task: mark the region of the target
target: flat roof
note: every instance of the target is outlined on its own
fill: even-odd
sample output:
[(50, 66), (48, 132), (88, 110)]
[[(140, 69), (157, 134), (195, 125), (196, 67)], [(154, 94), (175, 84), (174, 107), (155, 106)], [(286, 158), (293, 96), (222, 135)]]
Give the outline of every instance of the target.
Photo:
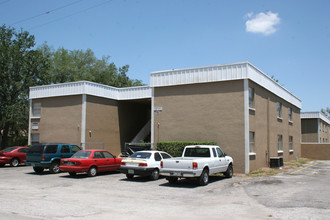
[(301, 116), (300, 114), (301, 119), (320, 119), (327, 123), (329, 126), (330, 124), (330, 119), (325, 115), (321, 112), (316, 111), (314, 112), (301, 112)]
[(150, 87), (159, 87), (181, 85), (201, 83), (216, 82), (235, 80), (249, 79), (254, 82), (290, 103), (301, 109), (302, 105), (301, 100), (299, 99), (284, 87), (277, 83), (267, 75), (260, 70), (249, 62), (239, 62), (241, 63), (236, 63), (217, 65), (198, 67), (193, 68), (177, 69), (168, 70), (152, 72), (150, 80)]
[(151, 87), (147, 86), (132, 87), (122, 88), (118, 88), (96, 83), (87, 81), (80, 81), (78, 82), (74, 82), (57, 84), (40, 86), (30, 87), (29, 98), (32, 99), (51, 97), (65, 96), (74, 95), (78, 95), (85, 94), (117, 100), (131, 100), (151, 98), (152, 92)]
[(152, 88), (159, 87), (180, 85), (201, 83), (216, 82), (235, 80), (249, 79), (279, 97), (301, 109), (302, 105), (301, 100), (299, 99), (286, 89), (260, 70), (248, 62), (241, 62), (239, 63), (226, 64), (191, 68), (167, 70), (154, 72), (150, 73), (150, 86), (129, 87), (125, 88), (118, 88), (87, 81), (83, 81), (40, 86), (30, 87), (29, 99), (31, 99), (84, 94), (91, 95), (118, 100), (130, 100), (152, 98)]

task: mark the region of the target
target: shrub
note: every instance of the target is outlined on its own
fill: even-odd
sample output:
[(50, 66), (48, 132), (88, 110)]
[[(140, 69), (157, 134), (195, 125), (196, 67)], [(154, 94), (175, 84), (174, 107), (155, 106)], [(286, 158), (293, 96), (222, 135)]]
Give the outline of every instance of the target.
[(190, 145), (216, 145), (216, 143), (214, 142), (202, 142), (184, 141), (168, 141), (166, 142), (158, 142), (157, 145), (156, 149), (162, 151), (166, 152), (173, 156), (174, 157), (179, 157), (181, 156), (185, 146)]

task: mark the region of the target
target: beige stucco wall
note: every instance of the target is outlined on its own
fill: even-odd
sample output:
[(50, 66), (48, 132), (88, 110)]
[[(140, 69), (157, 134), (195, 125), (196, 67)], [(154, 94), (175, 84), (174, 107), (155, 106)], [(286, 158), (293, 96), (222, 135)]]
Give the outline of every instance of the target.
[[(300, 109), (294, 106), (268, 91), (251, 81), (249, 81), (249, 87), (254, 88), (255, 90), (255, 110), (249, 110), (249, 130), (255, 132), (255, 145), (254, 150), (255, 156), (250, 156), (250, 171), (252, 171), (262, 167), (267, 167), (269, 162), (268, 157), (283, 157), (284, 161), (294, 160), (296, 156), (300, 157), (301, 151), (300, 142), (301, 138), (300, 129), (301, 131)], [(278, 153), (278, 137), (279, 133), (283, 138), (283, 153)], [(282, 103), (282, 120), (277, 118), (277, 102)], [(289, 152), (289, 136), (293, 136), (293, 152)], [(289, 122), (288, 107), (292, 108), (292, 122)]]
[(39, 130), (31, 130), (32, 134), (36, 133), (40, 134), (40, 143), (53, 142), (68, 143), (73, 144), (80, 145), (81, 127), (81, 120), (82, 98), (81, 94), (76, 96), (56, 97), (52, 98), (36, 99), (33, 100), (33, 103), (41, 103), (41, 108), (40, 119), (32, 119), (32, 122), (39, 122)]
[(326, 144), (310, 143), (303, 143), (301, 144), (302, 152), (301, 156), (307, 158), (321, 160), (330, 160), (330, 144)]
[(99, 97), (92, 96), (88, 95), (86, 103), (86, 144), (96, 148), (101, 145), (94, 144), (96, 145), (94, 146), (90, 143), (104, 143), (104, 149), (109, 150), (112, 154), (117, 155), (121, 153), (121, 148), (119, 128), (118, 103), (118, 101)]
[(155, 113), (154, 118), (154, 135), (155, 143), (162, 141), (212, 141), (217, 143), (226, 153), (234, 158), (234, 166), (235, 172), (244, 173), (244, 157), (245, 153), (244, 148), (244, 105), (243, 80), (232, 81), (213, 83), (197, 84), (155, 88), (154, 93), (154, 107), (162, 107), (162, 111), (159, 114)]
[(302, 142), (311, 142), (315, 143), (319, 142), (318, 137), (318, 119), (301, 119), (301, 128), (302, 138)]

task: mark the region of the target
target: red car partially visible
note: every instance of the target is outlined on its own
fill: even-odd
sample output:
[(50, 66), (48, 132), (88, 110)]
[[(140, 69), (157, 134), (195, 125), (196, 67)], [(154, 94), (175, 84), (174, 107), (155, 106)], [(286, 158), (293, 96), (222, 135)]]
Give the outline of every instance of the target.
[(60, 170), (64, 172), (68, 172), (72, 177), (78, 173), (82, 173), (87, 172), (88, 176), (92, 177), (97, 175), (97, 173), (111, 171), (115, 171), (119, 169), (121, 162), (122, 158), (118, 158), (110, 153), (109, 151), (103, 150), (82, 150), (75, 153), (71, 158), (61, 159)]
[(0, 166), (4, 166), (6, 164), (10, 164), (10, 166), (15, 167), (16, 167), (20, 164), (24, 164), (24, 163), (26, 159), (26, 154), (29, 148), (28, 147), (14, 146), (15, 147), (10, 147), (3, 149), (5, 150), (0, 151)]

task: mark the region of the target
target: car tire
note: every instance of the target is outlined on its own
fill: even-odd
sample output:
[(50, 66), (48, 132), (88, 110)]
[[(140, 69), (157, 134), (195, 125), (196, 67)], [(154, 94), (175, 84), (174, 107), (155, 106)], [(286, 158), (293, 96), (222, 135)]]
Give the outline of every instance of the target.
[(224, 174), (226, 178), (232, 178), (233, 174), (233, 166), (230, 164), (227, 169), (227, 170)]
[(199, 180), (199, 184), (200, 186), (204, 186), (208, 184), (209, 180), (209, 173), (208, 169), (204, 169), (201, 175), (198, 180)]
[(17, 167), (20, 163), (18, 159), (17, 158), (13, 158), (10, 163), (10, 166), (13, 167)]
[(166, 178), (170, 184), (174, 184), (177, 183), (178, 179), (178, 177), (169, 177), (167, 178)]
[(42, 167), (33, 167), (33, 170), (37, 173), (42, 173), (44, 170), (44, 168)]
[(69, 172), (69, 175), (72, 176), (76, 176), (76, 172)]
[(4, 163), (0, 163), (0, 167), (2, 167), (6, 165)]
[(97, 167), (93, 166), (88, 170), (87, 175), (90, 177), (95, 177), (97, 174)]
[(126, 174), (127, 179), (133, 179), (134, 178), (134, 174)]
[(59, 165), (59, 163), (57, 162), (53, 162), (50, 167), (49, 170), (51, 174), (56, 174), (60, 172)]
[(151, 180), (155, 180), (159, 179), (160, 174), (159, 173), (159, 169), (157, 168), (155, 168), (152, 172), (151, 176)]

